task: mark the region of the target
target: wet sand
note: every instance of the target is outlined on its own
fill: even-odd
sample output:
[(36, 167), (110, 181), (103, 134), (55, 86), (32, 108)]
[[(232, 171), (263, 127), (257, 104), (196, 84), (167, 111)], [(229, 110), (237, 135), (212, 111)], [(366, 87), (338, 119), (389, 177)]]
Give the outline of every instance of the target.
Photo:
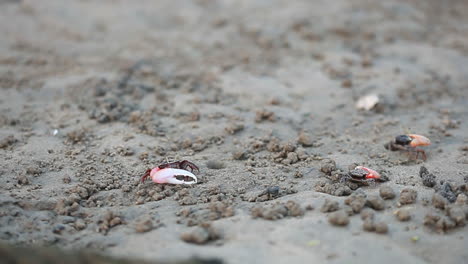
[[(468, 187), (468, 3), (464, 1), (256, 1), (104, 1), (5, 1), (0, 1), (0, 229), (0, 242), (24, 246), (56, 246), (65, 250), (91, 250), (115, 257), (140, 258), (150, 261), (184, 260), (193, 256), (222, 259), (226, 263), (450, 263), (468, 263), (467, 203)], [(145, 171), (167, 161), (189, 160), (200, 168), (196, 185), (165, 185), (139, 181)], [(424, 148), (428, 160), (412, 159), (407, 153), (385, 150), (384, 145), (398, 135), (411, 133), (427, 136), (433, 144)], [(350, 181), (346, 173), (357, 164), (371, 168), (388, 177), (386, 182), (371, 182), (366, 187)], [(368, 111), (355, 109), (358, 98), (370, 94), (378, 95), (380, 104)]]

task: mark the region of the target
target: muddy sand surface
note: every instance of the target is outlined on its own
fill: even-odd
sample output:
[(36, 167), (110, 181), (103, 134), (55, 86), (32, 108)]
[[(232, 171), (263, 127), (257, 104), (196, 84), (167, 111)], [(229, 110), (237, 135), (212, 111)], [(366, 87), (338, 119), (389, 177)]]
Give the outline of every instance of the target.
[[(344, 1), (240, 1), (110, 1), (27, 1), (1, 0), (0, 5), (0, 207), (0, 242), (20, 246), (54, 246), (67, 250), (91, 250), (115, 257), (133, 257), (151, 261), (183, 260), (194, 256), (219, 259), (229, 263), (468, 263), (468, 185), (468, 1), (454, 1)], [(200, 168), (197, 185), (168, 185), (139, 180), (147, 169), (174, 160), (189, 160)], [(425, 148), (427, 160), (405, 152), (387, 150), (383, 147), (397, 135), (411, 133), (428, 136), (433, 143)], [(358, 164), (373, 169), (388, 178), (387, 182), (353, 182), (347, 172)], [(356, 100), (367, 94), (378, 94), (379, 103), (369, 111), (356, 109)]]

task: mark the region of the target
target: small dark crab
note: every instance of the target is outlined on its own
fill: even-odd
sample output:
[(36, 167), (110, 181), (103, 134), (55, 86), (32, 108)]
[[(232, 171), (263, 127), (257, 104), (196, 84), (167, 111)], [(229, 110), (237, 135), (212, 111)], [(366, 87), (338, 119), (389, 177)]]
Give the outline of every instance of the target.
[(199, 172), (199, 168), (193, 163), (187, 160), (181, 160), (183, 161), (178, 161), (167, 163), (162, 164), (158, 166), (159, 169), (170, 168), (180, 169), (187, 170), (187, 168), (190, 168), (190, 170), (192, 173), (195, 169), (198, 173)]
[(419, 146), (427, 146), (431, 144), (431, 141), (426, 137), (420, 135), (414, 134), (410, 134), (406, 135), (401, 135), (397, 136), (390, 142), (384, 145), (385, 148), (391, 151), (407, 151), (411, 155), (415, 153), (416, 154), (415, 158), (416, 160), (421, 152), (422, 159), (426, 161), (426, 154), (424, 150), (417, 148)]
[[(153, 182), (160, 183), (183, 184), (192, 184), (197, 183), (197, 179), (193, 172), (195, 169), (199, 173), (199, 168), (193, 163), (187, 160), (180, 161), (172, 162), (162, 164), (152, 169), (148, 169), (142, 177), (141, 180), (143, 183), (149, 176)], [(190, 171), (186, 170), (190, 168)]]
[(354, 169), (349, 171), (347, 175), (347, 180), (356, 183), (363, 185), (369, 185), (369, 181), (373, 181), (384, 182), (389, 180), (386, 176), (382, 176), (377, 172), (374, 170), (361, 166), (356, 166)]

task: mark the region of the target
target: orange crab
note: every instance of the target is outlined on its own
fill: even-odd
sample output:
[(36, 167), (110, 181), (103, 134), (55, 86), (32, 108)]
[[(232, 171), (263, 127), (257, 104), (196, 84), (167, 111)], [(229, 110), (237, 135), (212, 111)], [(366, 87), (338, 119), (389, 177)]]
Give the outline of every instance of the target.
[(347, 175), (347, 178), (349, 181), (364, 185), (368, 185), (369, 181), (373, 181), (384, 182), (389, 180), (386, 176), (382, 176), (376, 171), (372, 169), (366, 167), (360, 166), (356, 166), (354, 169), (349, 171)]
[(413, 134), (408, 134), (406, 135), (402, 135), (396, 136), (394, 140), (384, 145), (385, 148), (391, 151), (396, 151), (400, 150), (409, 152), (411, 154), (416, 153), (416, 159), (418, 159), (420, 152), (424, 161), (427, 157), (424, 150), (416, 148), (422, 146), (429, 146), (432, 142), (426, 137), (421, 135)]

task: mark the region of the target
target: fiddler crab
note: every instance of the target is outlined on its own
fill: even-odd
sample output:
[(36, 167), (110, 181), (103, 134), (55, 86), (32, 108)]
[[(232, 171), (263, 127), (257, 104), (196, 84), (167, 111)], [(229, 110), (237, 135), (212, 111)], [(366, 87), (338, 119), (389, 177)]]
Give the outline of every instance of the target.
[(379, 174), (379, 173), (374, 170), (361, 166), (356, 166), (354, 169), (349, 171), (347, 175), (346, 179), (352, 182), (363, 185), (369, 185), (369, 182), (375, 181), (379, 182), (383, 182), (388, 181), (388, 177)]
[(415, 159), (418, 159), (420, 152), (423, 160), (426, 160), (426, 154), (424, 150), (418, 148), (416, 147), (423, 146), (428, 146), (432, 143), (428, 138), (420, 135), (414, 134), (408, 134), (406, 135), (401, 135), (397, 136), (390, 142), (384, 145), (385, 148), (391, 151), (406, 151), (411, 154), (416, 154)]
[[(152, 169), (148, 169), (144, 175), (142, 176), (141, 181), (144, 182), (149, 176), (153, 182), (157, 183), (182, 184), (193, 184), (197, 183), (197, 178), (192, 172), (195, 170), (199, 172), (199, 168), (191, 162), (187, 160), (178, 161), (165, 163), (158, 166)], [(186, 170), (190, 168), (190, 171)]]

